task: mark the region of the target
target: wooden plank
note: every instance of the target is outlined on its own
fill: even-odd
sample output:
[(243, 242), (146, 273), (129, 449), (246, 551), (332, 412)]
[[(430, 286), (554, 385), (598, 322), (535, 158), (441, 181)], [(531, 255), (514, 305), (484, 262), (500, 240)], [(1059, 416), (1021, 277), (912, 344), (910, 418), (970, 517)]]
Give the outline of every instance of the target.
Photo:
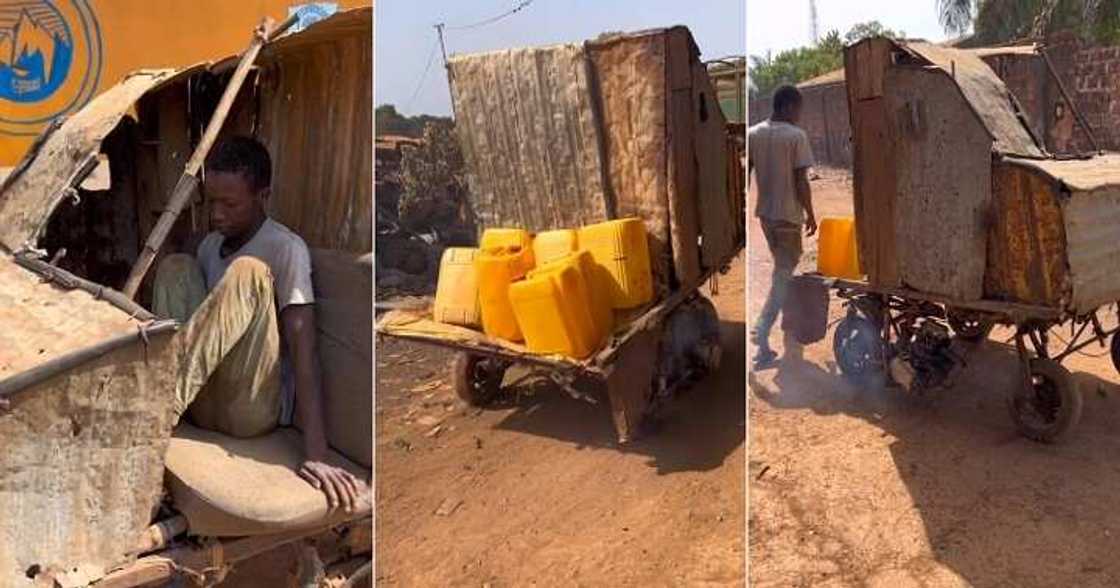
[(708, 77), (707, 70), (698, 60), (692, 63), (693, 80), (692, 99), (700, 111), (695, 113), (694, 138), (695, 160), (698, 168), (697, 197), (701, 242), (701, 265), (705, 268), (715, 267), (735, 246), (737, 208), (733, 198), (734, 192), (729, 193), (727, 177), (728, 160), (731, 155), (727, 137), (726, 122), (716, 98), (716, 92)]
[(861, 263), (873, 285), (892, 287), (900, 284), (894, 232), (897, 191), (895, 162), (892, 156), (894, 137), (886, 118), (884, 98), (852, 102), (852, 115), (854, 146), (854, 209)]

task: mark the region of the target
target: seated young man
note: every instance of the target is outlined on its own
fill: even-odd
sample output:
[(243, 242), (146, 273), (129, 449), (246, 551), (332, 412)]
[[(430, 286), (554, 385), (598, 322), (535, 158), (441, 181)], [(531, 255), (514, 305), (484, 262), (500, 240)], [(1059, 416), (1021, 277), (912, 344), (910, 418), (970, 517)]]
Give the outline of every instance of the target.
[(294, 421), (303, 431), (305, 459), (297, 473), (325, 495), (331, 508), (353, 509), (363, 483), (346, 471), (326, 463), (327, 446), (320, 388), (315, 364), (316, 336), (310, 257), (306, 243), (291, 230), (266, 216), (266, 201), (270, 193), (271, 161), (266, 148), (253, 138), (239, 137), (222, 142), (206, 161), (203, 190), (211, 209), (211, 231), (199, 245), (196, 257), (185, 254), (169, 254), (158, 267), (154, 284), (154, 312), (185, 323), (175, 341), (182, 359), (176, 385), (176, 410), (180, 416), (187, 410), (197, 426), (238, 437), (257, 436)]

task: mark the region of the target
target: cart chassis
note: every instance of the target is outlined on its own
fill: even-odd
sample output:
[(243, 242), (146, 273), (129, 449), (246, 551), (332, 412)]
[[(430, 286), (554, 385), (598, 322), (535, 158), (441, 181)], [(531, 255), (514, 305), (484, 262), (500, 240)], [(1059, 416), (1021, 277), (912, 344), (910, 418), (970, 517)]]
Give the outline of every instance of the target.
[[(979, 326), (972, 339), (985, 339), (991, 327), (998, 324), (1014, 328), (1015, 348), (1020, 361), (1022, 386), (1013, 390), (1008, 399), (1009, 410), (1021, 433), (1030, 438), (1045, 442), (1054, 441), (1075, 425), (1080, 416), (1081, 399), (1071, 375), (1060, 365), (1066, 358), (1095, 343), (1104, 347), (1110, 338), (1114, 366), (1119, 370), (1117, 334), (1120, 328), (1105, 329), (1099, 318), (1100, 309), (1078, 316), (1050, 308), (992, 301), (955, 302), (939, 296), (904, 289), (880, 288), (861, 282), (820, 277), (825, 285), (836, 292), (848, 308), (847, 320), (868, 322), (878, 334), (879, 340), (873, 344), (880, 355), (873, 364), (885, 381), (892, 382), (892, 362), (897, 357), (928, 359), (929, 353), (911, 348), (918, 342), (926, 321), (939, 325), (926, 330), (948, 332), (945, 323), (960, 337), (956, 326), (966, 321)], [(1068, 341), (1058, 336), (1064, 347), (1059, 353), (1050, 354), (1050, 337), (1055, 328), (1069, 323), (1070, 335)], [(954, 357), (946, 345), (943, 355), (964, 365), (964, 357)], [(1028, 417), (1040, 417), (1043, 423), (1025, 421)], [(844, 348), (839, 341), (834, 346), (838, 353)], [(944, 385), (945, 381), (935, 381), (934, 388)], [(843, 371), (844, 362), (837, 357)], [(1033, 416), (1023, 413), (1038, 412)]]

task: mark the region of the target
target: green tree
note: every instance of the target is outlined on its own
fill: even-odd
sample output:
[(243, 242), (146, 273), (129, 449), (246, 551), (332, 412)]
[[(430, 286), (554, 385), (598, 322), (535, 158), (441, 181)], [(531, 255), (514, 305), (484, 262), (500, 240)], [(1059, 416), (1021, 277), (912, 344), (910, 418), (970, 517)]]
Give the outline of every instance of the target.
[(426, 126), (430, 123), (443, 123), (452, 121), (449, 117), (441, 117), (424, 114), (412, 117), (401, 115), (392, 104), (384, 104), (376, 107), (375, 112), (375, 123), (377, 135), (401, 135), (418, 138), (422, 137)]
[(968, 43), (974, 45), (997, 44), (1042, 37), (1058, 31), (1073, 31), (1086, 40), (1112, 44), (1120, 42), (1120, 0), (936, 0), (941, 24), (946, 33), (963, 35), (971, 30), (975, 33)]
[(780, 52), (776, 55), (751, 56), (749, 93), (752, 100), (769, 96), (778, 87), (784, 84), (795, 84), (843, 67), (843, 51), (845, 46), (866, 38), (874, 36), (902, 37), (904, 33), (894, 31), (885, 27), (877, 21), (856, 24), (843, 36), (836, 30), (829, 31), (815, 46), (798, 48)]

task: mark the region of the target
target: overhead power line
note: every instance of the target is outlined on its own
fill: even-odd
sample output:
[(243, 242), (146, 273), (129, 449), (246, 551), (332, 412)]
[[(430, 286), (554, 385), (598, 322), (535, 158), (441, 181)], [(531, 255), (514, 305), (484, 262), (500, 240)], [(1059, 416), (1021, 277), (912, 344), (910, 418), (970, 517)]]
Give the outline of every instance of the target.
[(499, 21), (512, 15), (522, 10), (532, 4), (534, 0), (520, 0), (513, 8), (501, 14), (478, 22), (465, 25), (453, 26), (446, 26), (445, 29), (450, 31), (465, 30), (482, 27)]

